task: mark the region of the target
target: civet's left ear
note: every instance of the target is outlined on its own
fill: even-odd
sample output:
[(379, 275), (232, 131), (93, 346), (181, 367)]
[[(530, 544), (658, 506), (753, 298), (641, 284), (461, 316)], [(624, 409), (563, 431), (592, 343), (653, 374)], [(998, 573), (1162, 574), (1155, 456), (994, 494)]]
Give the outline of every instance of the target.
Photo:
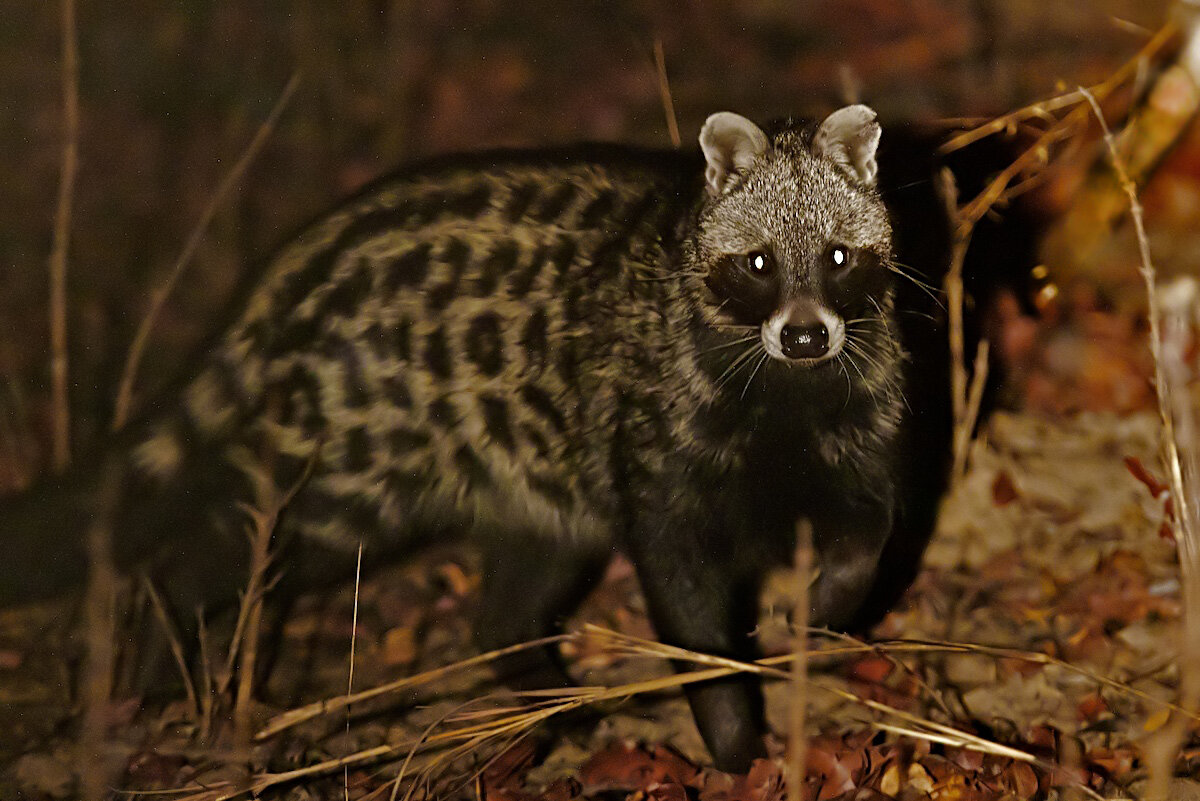
[(729, 186), (733, 177), (739, 172), (747, 170), (768, 149), (768, 140), (764, 132), (748, 119), (732, 112), (719, 112), (709, 116), (701, 130), (699, 140), (707, 164), (705, 175), (709, 193), (716, 196), (724, 192)]
[(866, 186), (875, 186), (878, 169), (875, 153), (882, 133), (875, 111), (866, 105), (858, 104), (842, 108), (830, 114), (821, 124), (813, 139), (812, 149), (815, 155), (829, 159), (837, 165), (853, 180)]

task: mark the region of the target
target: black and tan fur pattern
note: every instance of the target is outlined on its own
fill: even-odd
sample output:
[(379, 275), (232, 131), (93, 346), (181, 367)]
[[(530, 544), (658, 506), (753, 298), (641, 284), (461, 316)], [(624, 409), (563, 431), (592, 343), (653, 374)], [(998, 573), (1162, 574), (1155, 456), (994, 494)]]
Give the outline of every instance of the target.
[[(655, 626), (669, 643), (741, 657), (749, 656), (758, 585), (767, 566), (789, 556), (797, 517), (813, 519), (821, 573), (813, 594), (815, 623), (844, 627), (858, 621), (885, 544), (904, 535), (901, 439), (907, 420), (905, 356), (895, 315), (893, 248), (888, 212), (875, 188), (878, 129), (873, 113), (861, 106), (843, 109), (819, 127), (785, 124), (768, 134), (735, 115), (714, 115), (701, 138), (705, 157), (610, 147), (450, 159), (384, 180), (309, 227), (276, 255), (238, 316), (186, 382), (109, 453), (127, 454), (127, 492), (116, 527), (121, 564), (145, 564), (183, 609), (233, 593), (211, 571), (236, 579), (245, 550), (238, 501), (249, 500), (246, 473), (270, 464), (281, 487), (313, 469), (279, 523), (282, 577), (300, 584), (340, 570), (363, 542), (368, 558), (405, 552), (423, 540), (450, 534), (478, 535), (486, 554), (481, 642), (493, 646), (543, 635), (559, 624), (615, 547), (627, 552), (637, 567)], [(754, 686), (732, 680), (689, 689), (700, 728), (719, 763), (740, 769), (761, 752), (761, 713)], [(83, 476), (9, 505), (7, 527), (81, 527)], [(29, 566), (0, 593), (9, 603), (78, 579), (82, 550), (65, 548), (52, 575)], [(828, 348), (797, 359), (779, 356), (781, 330), (801, 324), (829, 339)], [(12, 539), (18, 566), (45, 561), (36, 539)], [(746, 255), (762, 251), (772, 260), (769, 275), (747, 274)]]

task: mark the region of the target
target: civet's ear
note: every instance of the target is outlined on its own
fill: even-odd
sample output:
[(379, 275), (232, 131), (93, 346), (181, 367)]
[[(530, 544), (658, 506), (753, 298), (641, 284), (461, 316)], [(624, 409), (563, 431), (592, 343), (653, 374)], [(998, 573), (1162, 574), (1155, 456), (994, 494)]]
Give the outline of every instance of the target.
[(881, 134), (875, 111), (866, 105), (857, 104), (845, 107), (830, 114), (821, 124), (813, 139), (812, 148), (815, 155), (831, 160), (837, 165), (853, 180), (866, 186), (875, 186), (878, 171), (876, 152)]
[(705, 175), (709, 193), (715, 196), (725, 191), (736, 174), (749, 168), (768, 149), (768, 139), (761, 129), (748, 119), (732, 112), (718, 112), (708, 117), (700, 132), (699, 141), (707, 164)]

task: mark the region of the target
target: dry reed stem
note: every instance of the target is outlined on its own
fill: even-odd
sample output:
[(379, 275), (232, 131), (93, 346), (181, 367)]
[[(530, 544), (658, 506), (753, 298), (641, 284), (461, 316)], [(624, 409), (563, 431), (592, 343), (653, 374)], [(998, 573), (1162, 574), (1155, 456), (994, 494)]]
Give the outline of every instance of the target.
[[(596, 637), (613, 650), (671, 660), (687, 660), (706, 668), (614, 687), (586, 687), (557, 693), (558, 697), (527, 706), (465, 715), (459, 710), (444, 717), (444, 721), (470, 720), (476, 722), (439, 732), (429, 731), (413, 741), (383, 745), (287, 772), (257, 776), (247, 784), (236, 787), (228, 785), (186, 797), (185, 801), (224, 801), (305, 778), (332, 773), (348, 766), (397, 757), (412, 751), (407, 764), (412, 764), (416, 753), (449, 747), (459, 756), (487, 741), (524, 732), (549, 718), (589, 704), (682, 687), (687, 684), (747, 672), (775, 679), (791, 680), (791, 674), (780, 668), (795, 660), (794, 654), (766, 658), (750, 664), (673, 647), (590, 625), (577, 634), (547, 638), (550, 642), (578, 636)], [(1184, 710), (1116, 681), (1041, 653), (963, 643), (927, 641), (891, 641), (869, 645), (819, 629), (809, 629), (810, 635), (837, 636), (853, 645), (808, 651), (811, 659), (883, 651), (893, 653), (959, 653), (1053, 665), (1086, 677), (1103, 686), (1133, 695), (1147, 702), (1188, 715)], [(873, 725), (883, 730), (895, 730), (999, 756), (1028, 762), (1048, 770), (1053, 767), (1024, 752), (853, 694), (843, 689), (810, 679), (808, 684), (898, 722), (876, 721)], [(474, 667), (525, 647), (543, 646), (546, 639), (476, 657), (385, 686), (386, 691), (429, 681), (455, 670)], [(304, 708), (303, 721), (336, 707), (343, 708), (349, 703), (341, 697), (323, 703), (325, 708), (313, 713), (314, 704)], [(425, 765), (422, 776), (452, 759), (441, 753)], [(1100, 797), (1086, 787), (1076, 788), (1091, 798)], [(269, 729), (282, 730), (278, 717)], [(382, 694), (378, 689), (365, 691), (373, 696)], [(362, 699), (362, 692), (350, 701)]]
[(667, 75), (664, 48), (661, 38), (656, 38), (654, 44), (654, 54), (660, 98), (662, 103), (668, 129), (669, 136), (673, 146), (677, 149), (681, 147), (681, 138), (671, 91)]
[(237, 185), (252, 162), (262, 149), (299, 85), (300, 74), (293, 74), (271, 111), (233, 168), (226, 174), (203, 210), (182, 251), (164, 282), (152, 293), (150, 307), (138, 327), (122, 370), (114, 409), (113, 430), (124, 427), (132, 410), (134, 385), (149, 337), (169, 298), (202, 241), (212, 220), (233, 188)]
[(990, 348), (988, 340), (982, 338), (977, 345), (967, 397), (963, 406), (963, 418), (956, 422), (954, 434), (953, 473), (955, 481), (965, 475), (971, 443), (976, 424), (979, 418), (983, 396), (989, 369), (988, 358)]
[(61, 81), (63, 96), (63, 138), (61, 173), (54, 222), (53, 241), (49, 265), (50, 291), (50, 322), (53, 432), (53, 465), (55, 472), (63, 472), (70, 462), (69, 366), (67, 344), (67, 271), (75, 185), (78, 169), (79, 125), (79, 89), (78, 40), (74, 0), (61, 0), (62, 56)]
[(109, 767), (107, 763), (109, 706), (115, 658), (115, 631), (118, 576), (111, 555), (112, 525), (123, 480), (123, 471), (112, 461), (103, 466), (104, 471), (98, 496), (96, 516), (85, 532), (85, 544), (88, 566), (88, 578), (84, 599), (84, 624), (86, 653), (82, 674), (81, 696), (84, 710), (79, 741), (81, 772), (80, 796), (86, 801), (97, 801), (108, 796)]
[(947, 296), (948, 332), (950, 353), (952, 416), (953, 421), (952, 448), (953, 459), (951, 475), (952, 483), (957, 483), (965, 473), (971, 441), (980, 410), (987, 374), (988, 343), (984, 339), (978, 343), (971, 376), (968, 380), (965, 357), (963, 265), (973, 232), (974, 223), (965, 219), (958, 205), (958, 192), (953, 173), (949, 168), (943, 168), (939, 174), (937, 190), (943, 201), (951, 233), (951, 254), (943, 288)]
[(995, 134), (1013, 130), (1020, 124), (1029, 120), (1039, 119), (1052, 123), (1057, 121), (1054, 112), (1071, 107), (1077, 107), (1086, 101), (1085, 90), (1102, 101), (1127, 81), (1137, 76), (1143, 65), (1167, 46), (1179, 34), (1179, 28), (1174, 22), (1169, 22), (1153, 34), (1141, 49), (1104, 80), (1087, 90), (1079, 89), (1045, 100), (1034, 103), (983, 123), (948, 140), (940, 149), (943, 153), (953, 152)]
[(301, 474), (289, 489), (281, 494), (275, 482), (272, 453), (264, 453), (261, 469), (248, 471), (255, 485), (255, 507), (243, 507), (252, 524), (247, 533), (250, 545), (249, 575), (228, 657), (226, 677), (232, 674), (234, 662), (238, 661), (238, 682), (233, 714), (236, 743), (247, 752), (254, 736), (250, 712), (256, 668), (265, 596), (271, 587), (268, 576), (272, 561), (271, 543), (279, 517), (311, 475), (320, 455), (321, 443), (318, 443)]
[[(350, 697), (353, 691), (357, 636), (357, 627), (360, 597), (363, 544), (360, 539), (357, 554), (354, 587), (353, 610), (346, 698)], [(349, 801), (349, 769), (347, 765), (344, 769), (344, 787), (345, 801)], [(346, 712), (345, 730), (348, 742), (351, 730), (351, 715), (348, 705)]]
[[(1199, 471), (1196, 460), (1196, 431), (1193, 400), (1187, 387), (1188, 375), (1182, 352), (1172, 355), (1163, 348), (1160, 296), (1157, 289), (1157, 279), (1144, 223), (1144, 215), (1135, 184), (1130, 177), (1098, 101), (1086, 89), (1081, 89), (1100, 125), (1114, 171), (1129, 201), (1130, 213), (1139, 247), (1139, 272), (1146, 286), (1151, 350), (1155, 365), (1155, 387), (1163, 429), (1163, 444), (1175, 510), (1176, 536), (1182, 577), (1184, 642), (1180, 658), (1181, 689), (1180, 704), (1193, 718), (1200, 696), (1200, 521), (1197, 517)], [(1158, 758), (1152, 760), (1149, 786), (1145, 797), (1150, 801), (1165, 801), (1168, 796), (1173, 762), (1186, 733), (1187, 719), (1176, 714), (1154, 750)]]
[(167, 612), (161, 596), (151, 581), (146, 579), (143, 584), (156, 617), (168, 640), (171, 652), (177, 668), (184, 684), (185, 692), (194, 720), (199, 722), (201, 718), (201, 708), (195, 685), (185, 657), (180, 637)]
[(346, 696), (336, 696), (290, 710), (274, 717), (254, 736), (257, 741), (267, 739), (286, 729), (304, 722), (348, 707), (355, 704), (410, 688), (433, 682), (448, 674), (485, 664), (507, 655), (566, 641), (572, 635), (560, 634), (484, 653), (446, 666), (433, 669)]
[(810, 520), (802, 519), (796, 524), (796, 540), (794, 566), (797, 574), (793, 647), (791, 670), (791, 694), (789, 698), (789, 737), (787, 782), (788, 798), (798, 800), (803, 798), (807, 753), (806, 722), (807, 700), (807, 646), (810, 604), (809, 591), (813, 564), (812, 527)]
[[(1177, 24), (1168, 21), (1141, 50), (1104, 81), (1089, 90), (1083, 88), (1051, 100), (1025, 107), (951, 139), (942, 148), (942, 152), (951, 152), (993, 134), (1014, 129), (1020, 122), (1039, 117), (1047, 119), (1048, 127), (1027, 150), (997, 175), (979, 195), (963, 206), (960, 212), (960, 225), (973, 225), (994, 206), (1004, 202), (1016, 193), (1011, 183), (1021, 174), (1038, 170), (1049, 162), (1051, 147), (1071, 138), (1085, 125), (1090, 112), (1087, 104), (1081, 102), (1089, 97), (1105, 99), (1131, 78), (1136, 78), (1145, 63), (1175, 38), (1179, 31)], [(1054, 117), (1051, 112), (1074, 106), (1063, 118)]]

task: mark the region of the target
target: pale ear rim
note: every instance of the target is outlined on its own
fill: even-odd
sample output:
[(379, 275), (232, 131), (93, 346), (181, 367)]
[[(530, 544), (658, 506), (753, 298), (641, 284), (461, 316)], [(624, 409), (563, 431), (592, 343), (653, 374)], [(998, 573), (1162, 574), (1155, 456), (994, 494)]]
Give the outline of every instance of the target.
[(706, 163), (705, 177), (709, 193), (715, 196), (721, 194), (729, 188), (735, 176), (749, 169), (754, 163), (769, 148), (769, 141), (765, 133), (755, 124), (744, 116), (728, 111), (721, 111), (710, 115), (702, 126), (699, 136), (699, 141)]
[(829, 114), (820, 125), (813, 139), (812, 148), (814, 154), (830, 159), (851, 179), (868, 187), (874, 187), (877, 181), (878, 169), (876, 154), (882, 131), (877, 119), (877, 113), (870, 107), (863, 104), (854, 104), (839, 109)]

